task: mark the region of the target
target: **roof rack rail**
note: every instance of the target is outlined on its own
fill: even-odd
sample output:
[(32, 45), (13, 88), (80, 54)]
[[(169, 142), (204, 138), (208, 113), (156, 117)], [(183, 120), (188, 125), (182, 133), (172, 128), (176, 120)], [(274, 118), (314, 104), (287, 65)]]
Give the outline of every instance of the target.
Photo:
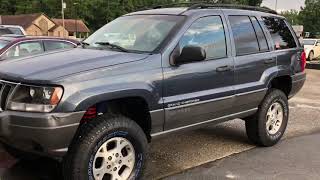
[(199, 1), (201, 2), (189, 2), (175, 3), (159, 5), (152, 7), (145, 7), (139, 8), (139, 10), (143, 10), (158, 9), (162, 8), (173, 7), (186, 6), (187, 8), (187, 10), (197, 9), (220, 8), (235, 9), (250, 10), (263, 12), (275, 14), (279, 14), (277, 12), (273, 10), (266, 7), (248, 6), (244, 5), (226, 4), (222, 4), (212, 3), (204, 1), (203, 2)]
[(275, 14), (279, 14), (277, 12), (271, 9), (265, 7), (249, 6), (243, 5), (225, 4), (194, 4), (188, 8), (188, 10), (197, 9), (215, 8), (220, 8), (235, 9), (250, 10), (263, 12)]

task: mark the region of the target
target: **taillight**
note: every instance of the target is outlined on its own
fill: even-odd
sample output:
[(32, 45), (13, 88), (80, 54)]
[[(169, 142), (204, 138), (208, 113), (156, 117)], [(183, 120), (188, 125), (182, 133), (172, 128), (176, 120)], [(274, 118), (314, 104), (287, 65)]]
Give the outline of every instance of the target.
[(307, 60), (306, 58), (306, 54), (304, 50), (301, 54), (301, 65), (302, 73), (305, 69)]

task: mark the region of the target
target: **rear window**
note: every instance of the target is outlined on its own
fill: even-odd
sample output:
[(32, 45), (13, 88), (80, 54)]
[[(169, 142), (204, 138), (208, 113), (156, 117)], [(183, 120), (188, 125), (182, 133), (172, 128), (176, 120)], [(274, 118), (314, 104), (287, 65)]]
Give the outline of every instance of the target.
[(285, 21), (282, 19), (271, 17), (263, 17), (264, 24), (265, 24), (269, 31), (274, 42), (275, 48), (277, 50), (279, 50), (293, 48), (297, 47), (295, 40), (292, 34)]
[(9, 41), (1, 40), (0, 41), (0, 49), (4, 48), (8, 43), (9, 45)]

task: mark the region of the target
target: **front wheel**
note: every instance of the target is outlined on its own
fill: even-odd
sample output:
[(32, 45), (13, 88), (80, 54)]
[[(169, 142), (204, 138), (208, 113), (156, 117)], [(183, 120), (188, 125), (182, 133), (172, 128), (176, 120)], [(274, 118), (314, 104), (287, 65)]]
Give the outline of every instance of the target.
[(255, 115), (250, 118), (246, 120), (246, 130), (249, 140), (255, 144), (262, 146), (271, 146), (275, 144), (280, 140), (284, 133), (286, 129), (288, 121), (289, 113), (288, 100), (286, 95), (282, 91), (275, 89), (271, 89), (264, 99), (259, 107), (258, 111)]
[(102, 116), (85, 125), (80, 131), (79, 135), (75, 139), (70, 148), (64, 162), (64, 178), (70, 180), (115, 180), (138, 179), (141, 177), (144, 165), (147, 147), (147, 138), (140, 126), (133, 121), (123, 116), (114, 116), (110, 117)]

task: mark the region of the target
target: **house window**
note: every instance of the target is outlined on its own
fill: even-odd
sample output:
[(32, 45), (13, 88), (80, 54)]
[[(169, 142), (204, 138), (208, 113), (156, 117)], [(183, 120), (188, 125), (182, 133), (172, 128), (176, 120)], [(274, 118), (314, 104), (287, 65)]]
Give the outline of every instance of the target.
[(62, 32), (58, 31), (58, 37), (61, 37), (61, 33)]

